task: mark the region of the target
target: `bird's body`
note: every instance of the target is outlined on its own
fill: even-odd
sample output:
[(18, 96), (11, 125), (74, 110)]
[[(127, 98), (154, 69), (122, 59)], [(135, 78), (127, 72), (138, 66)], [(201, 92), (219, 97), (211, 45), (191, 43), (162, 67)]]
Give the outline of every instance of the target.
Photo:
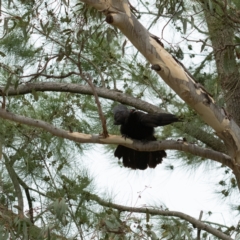
[[(144, 142), (149, 141), (155, 141), (156, 139), (154, 135), (154, 127), (162, 126), (167, 125), (171, 123), (179, 121), (177, 117), (174, 115), (166, 113), (147, 114), (140, 111), (134, 109), (130, 110), (124, 105), (118, 105), (113, 109), (114, 117), (114, 125), (121, 125), (120, 130), (122, 136), (127, 137), (133, 139), (140, 140)], [(118, 145), (115, 151), (114, 155), (120, 159), (123, 158), (123, 165), (130, 168), (135, 169), (139, 169), (143, 170), (147, 168), (147, 167), (154, 168), (160, 163), (162, 162), (162, 158), (167, 156), (164, 150), (149, 152), (142, 152), (131, 149), (124, 146)]]

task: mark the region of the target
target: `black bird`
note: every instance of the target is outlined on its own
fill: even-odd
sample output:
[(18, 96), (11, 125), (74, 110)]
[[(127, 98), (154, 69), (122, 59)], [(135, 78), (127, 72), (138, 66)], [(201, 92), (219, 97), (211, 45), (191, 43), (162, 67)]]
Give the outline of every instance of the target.
[[(114, 120), (114, 125), (121, 125), (120, 130), (122, 136), (133, 139), (140, 140), (144, 142), (149, 141), (153, 141), (157, 140), (154, 135), (154, 127), (162, 126), (170, 124), (174, 122), (178, 122), (179, 120), (176, 116), (168, 113), (155, 113), (147, 114), (142, 112), (135, 109), (130, 110), (124, 105), (120, 104), (113, 108)], [(118, 145), (115, 151), (114, 156), (123, 159), (123, 165), (132, 169), (139, 169), (143, 170), (147, 168), (147, 167), (154, 168), (162, 162), (162, 158), (166, 156), (166, 151), (162, 150), (150, 152), (137, 151), (124, 146)]]

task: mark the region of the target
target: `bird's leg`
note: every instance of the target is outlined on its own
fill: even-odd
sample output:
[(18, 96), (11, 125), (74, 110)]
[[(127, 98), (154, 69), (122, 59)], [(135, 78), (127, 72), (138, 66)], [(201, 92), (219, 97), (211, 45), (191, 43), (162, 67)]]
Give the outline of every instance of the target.
[(126, 134), (122, 134), (122, 136), (125, 140), (127, 140), (125, 139), (130, 137)]

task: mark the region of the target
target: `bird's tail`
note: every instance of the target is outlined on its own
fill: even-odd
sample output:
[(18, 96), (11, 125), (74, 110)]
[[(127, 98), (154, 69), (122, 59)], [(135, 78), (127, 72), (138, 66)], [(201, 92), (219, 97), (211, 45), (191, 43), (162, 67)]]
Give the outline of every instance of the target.
[(123, 165), (132, 169), (136, 169), (145, 170), (147, 167), (154, 168), (159, 164), (162, 162), (162, 158), (166, 156), (166, 152), (163, 150), (151, 152), (142, 152), (131, 149), (124, 146), (118, 145), (118, 146), (115, 151), (114, 156), (119, 158), (119, 159), (123, 158)]

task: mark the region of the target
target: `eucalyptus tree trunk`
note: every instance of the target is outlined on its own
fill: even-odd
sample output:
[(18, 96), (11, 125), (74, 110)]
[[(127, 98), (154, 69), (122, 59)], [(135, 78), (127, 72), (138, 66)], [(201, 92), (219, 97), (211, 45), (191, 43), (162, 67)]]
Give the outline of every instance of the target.
[[(226, 112), (231, 120), (232, 118), (240, 127), (240, 83), (239, 85), (240, 75), (237, 63), (235, 54), (234, 39), (234, 23), (228, 19), (227, 12), (223, 12), (224, 6), (220, 7), (222, 5), (215, 5), (212, 10), (205, 8), (205, 16), (206, 22), (208, 26), (209, 33), (212, 44), (216, 66), (218, 78), (224, 96)], [(236, 159), (233, 169), (235, 175), (238, 183), (238, 188), (240, 185), (240, 177), (239, 160)], [(231, 154), (233, 158), (239, 154), (238, 149), (236, 152)]]
[(237, 124), (240, 126), (240, 83), (239, 85), (240, 76), (236, 60), (234, 44), (234, 29), (233, 22), (229, 20), (225, 14), (218, 7), (213, 14), (205, 9), (205, 16), (212, 44), (219, 82), (223, 91), (226, 105), (227, 111)]

